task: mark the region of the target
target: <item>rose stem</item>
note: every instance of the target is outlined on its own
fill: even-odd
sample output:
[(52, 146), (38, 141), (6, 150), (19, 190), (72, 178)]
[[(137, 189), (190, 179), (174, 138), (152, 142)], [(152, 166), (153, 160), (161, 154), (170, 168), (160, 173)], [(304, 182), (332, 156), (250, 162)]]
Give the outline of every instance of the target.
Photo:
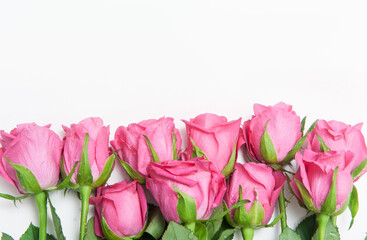
[(325, 238), (326, 225), (327, 225), (329, 218), (329, 216), (324, 214), (318, 214), (316, 218), (318, 223), (319, 239), (320, 240), (324, 240)]
[(254, 229), (250, 227), (244, 227), (246, 228), (241, 228), (241, 230), (242, 236), (244, 240), (252, 240), (254, 236)]
[(82, 203), (81, 211), (80, 228), (80, 232), (79, 239), (82, 240), (83, 240), (85, 236), (87, 220), (89, 207), (89, 200), (92, 189), (90, 186), (82, 185), (79, 190), (80, 190), (81, 199)]
[(281, 218), (281, 227), (282, 233), (287, 227), (287, 219), (286, 210), (285, 199), (284, 192), (284, 188), (283, 186), (278, 199), (279, 203), (280, 213), (283, 214)]
[(35, 195), (35, 199), (38, 207), (39, 219), (39, 240), (46, 240), (47, 229), (47, 210), (46, 201), (47, 197), (45, 191), (44, 193), (43, 191), (36, 194)]

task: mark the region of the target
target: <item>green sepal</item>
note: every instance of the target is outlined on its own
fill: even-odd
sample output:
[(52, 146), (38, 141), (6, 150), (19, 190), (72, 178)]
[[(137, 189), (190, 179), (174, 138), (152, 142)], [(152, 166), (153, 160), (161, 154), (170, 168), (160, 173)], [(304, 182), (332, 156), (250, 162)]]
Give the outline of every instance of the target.
[(71, 171), (67, 177), (55, 188), (55, 190), (59, 190), (64, 189), (70, 184), (70, 179), (71, 181), (72, 176), (74, 173), (78, 164), (80, 163), (78, 162), (76, 162), (73, 167)]
[(354, 219), (359, 209), (359, 206), (358, 193), (357, 189), (354, 185), (352, 190), (350, 200), (348, 205), (349, 211), (350, 209), (352, 219), (350, 223), (349, 229), (351, 228), (354, 222)]
[(267, 131), (267, 127), (269, 120), (268, 120), (265, 125), (265, 127), (263, 135), (261, 136), (260, 145), (260, 152), (261, 156), (266, 162), (271, 163), (277, 163), (277, 154), (272, 140), (271, 137)]
[(145, 137), (146, 143), (151, 153), (152, 161), (155, 162), (160, 162), (160, 160), (155, 150), (154, 149), (152, 144), (146, 135), (143, 135), (144, 139)]
[[(285, 213), (283, 212), (281, 213), (270, 223), (259, 227), (263, 228), (261, 227), (267, 228), (274, 227), (272, 226), (276, 225)], [(258, 227), (255, 227), (256, 230)]]
[(108, 157), (108, 158), (100, 175), (96, 181), (91, 184), (92, 187), (95, 188), (101, 186), (106, 183), (106, 182), (109, 178), (112, 172), (114, 164), (116, 154), (114, 153)]
[(226, 201), (223, 201), (224, 205), (224, 212), (226, 212), (225, 216), (224, 217), (227, 223), (232, 227), (237, 227), (233, 220), (232, 219), (230, 215), (230, 211), (228, 211), (228, 207), (226, 203), (224, 202)]
[(353, 179), (355, 179), (359, 177), (360, 177), (361, 174), (366, 167), (367, 165), (367, 158), (359, 164), (353, 171), (351, 175), (352, 175)]
[[(109, 227), (106, 221), (103, 216), (103, 214), (102, 213), (101, 221), (101, 225), (102, 231), (106, 238), (110, 240), (122, 240), (123, 238), (121, 238), (114, 233)], [(130, 238), (124, 238), (126, 239), (132, 239)]]
[(314, 205), (311, 198), (310, 194), (304, 185), (298, 180), (294, 178), (296, 184), (300, 192), (304, 203), (307, 209), (311, 210), (312, 212), (319, 213), (319, 212)]
[(83, 147), (81, 155), (81, 164), (80, 162), (79, 170), (77, 176), (77, 180), (79, 185), (91, 185), (93, 182), (93, 178), (90, 166), (90, 163), (88, 153), (88, 149), (89, 135), (87, 132), (85, 135)]
[(344, 205), (336, 212), (331, 216), (334, 217), (335, 217), (343, 213), (348, 207), (352, 193), (351, 195), (351, 191), (348, 195), (348, 196), (345, 202), (344, 201)]
[(196, 222), (195, 225), (195, 229), (194, 233), (198, 238), (200, 240), (206, 240), (207, 238), (207, 230), (204, 224), (200, 223), (201, 222)]
[(236, 161), (237, 147), (236, 149), (237, 144), (237, 140), (236, 138), (235, 144), (233, 148), (232, 153), (230, 157), (229, 161), (222, 171), (220, 172), (226, 177), (228, 177), (233, 171), (234, 166)]
[(303, 137), (304, 134), (304, 130), (307, 117), (306, 116), (302, 118), (304, 119), (301, 120), (301, 131)]
[(42, 190), (36, 178), (32, 172), (31, 170), (24, 166), (12, 163), (9, 159), (5, 157), (5, 158), (11, 165), (15, 169), (18, 180), (23, 189), (28, 193), (33, 193), (35, 194), (41, 192)]
[(145, 184), (146, 181), (145, 178), (136, 171), (127, 163), (123, 161), (117, 156), (117, 158), (120, 163), (130, 177), (131, 178), (134, 180), (138, 180), (141, 185)]
[(248, 200), (238, 200), (238, 202), (233, 205), (229, 208), (228, 209), (227, 205), (224, 205), (224, 211), (220, 214), (214, 217), (209, 219), (210, 220), (198, 220), (201, 222), (211, 222), (216, 221), (221, 218), (225, 217), (231, 210), (236, 209), (245, 204), (251, 202)]
[[(61, 184), (65, 181), (65, 180), (70, 174), (68, 175), (66, 174), (65, 169), (63, 157), (61, 157), (60, 162), (60, 168), (61, 176), (64, 180)], [(68, 186), (74, 189), (78, 189), (79, 187), (79, 185), (75, 184), (70, 181), (69, 180)], [(67, 189), (65, 187), (65, 193)], [(79, 163), (81, 162), (76, 162)], [(75, 167), (75, 164), (74, 165)]]
[(14, 201), (15, 206), (16, 205), (16, 201), (22, 202), (21, 201), (21, 200), (29, 197), (29, 196), (33, 196), (31, 195), (33, 194), (29, 193), (19, 197), (15, 197), (11, 195), (7, 194), (0, 193), (0, 197), (6, 199)]
[(147, 227), (145, 230), (145, 232), (152, 236), (153, 238), (157, 240), (160, 239), (160, 238), (164, 232), (166, 224), (165, 220), (159, 208), (157, 207), (155, 207), (150, 213)]
[[(242, 228), (245, 227), (250, 227), (251, 225), (251, 220), (248, 214), (244, 205), (240, 205), (235, 211), (233, 218), (236, 225)], [(240, 184), (239, 189), (239, 200), (241, 200), (243, 199), (242, 192), (242, 187)]]
[(195, 222), (196, 220), (197, 212), (196, 203), (195, 199), (188, 195), (182, 192), (174, 185), (173, 184), (173, 188), (177, 194), (178, 199), (177, 204), (177, 212), (180, 219), (183, 223), (188, 223)]
[(177, 141), (176, 135), (173, 129), (172, 132), (172, 138), (173, 154), (173, 158), (171, 159), (176, 160), (178, 160), (177, 147), (176, 145)]
[(191, 142), (193, 147), (192, 151), (192, 155), (191, 158), (201, 157), (204, 156), (206, 160), (207, 159), (208, 161), (208, 159), (204, 151), (198, 147), (192, 138), (190, 136), (190, 140)]
[(261, 225), (262, 222), (264, 218), (265, 214), (264, 208), (262, 206), (259, 200), (257, 198), (253, 203), (251, 207), (248, 212), (248, 217), (250, 221), (251, 226)]
[(337, 177), (338, 167), (336, 167), (333, 173), (332, 179), (332, 183), (330, 187), (329, 191), (324, 203), (322, 205), (321, 209), (321, 213), (329, 214), (333, 214), (335, 212), (336, 208), (336, 185)]
[(323, 152), (331, 151), (331, 150), (326, 144), (323, 139), (319, 136), (320, 135), (316, 133), (316, 135), (318, 139), (320, 146), (320, 151)]

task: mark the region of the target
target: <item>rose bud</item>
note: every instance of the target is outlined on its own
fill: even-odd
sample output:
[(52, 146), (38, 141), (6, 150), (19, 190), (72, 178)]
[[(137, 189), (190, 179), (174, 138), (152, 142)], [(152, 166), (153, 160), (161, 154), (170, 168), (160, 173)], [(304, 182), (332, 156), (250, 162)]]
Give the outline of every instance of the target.
[(262, 225), (266, 225), (268, 223), (272, 216), (277, 199), (281, 191), (283, 185), (286, 181), (286, 177), (280, 172), (276, 171), (264, 164), (250, 162), (242, 164), (236, 163), (234, 171), (230, 178), (227, 191), (224, 198), (228, 208), (238, 202), (240, 198), (249, 200), (249, 202), (244, 204), (244, 207), (235, 209), (230, 212), (230, 218), (227, 218), (231, 224), (239, 226), (242, 228), (251, 228)]
[(109, 186), (97, 188), (96, 197), (92, 197), (90, 200), (91, 204), (95, 206), (95, 231), (96, 235), (110, 239), (138, 238), (143, 232), (145, 228), (147, 220), (147, 203), (144, 191), (140, 185), (135, 181), (129, 183), (126, 180)]
[[(120, 158), (127, 163), (136, 171), (145, 177), (147, 173), (146, 169), (151, 161), (164, 161), (173, 159), (177, 160), (177, 156), (181, 148), (181, 138), (179, 132), (175, 127), (173, 118), (164, 117), (157, 120), (154, 119), (146, 120), (136, 124), (135, 123), (131, 124), (127, 127), (121, 126), (116, 130), (115, 137), (111, 142), (112, 147), (116, 150)], [(155, 152), (158, 159), (152, 159), (152, 152), (149, 143)]]
[[(174, 221), (178, 223), (184, 222), (185, 223), (193, 222), (200, 219), (204, 220), (209, 219), (213, 211), (221, 202), (226, 189), (224, 176), (219, 172), (213, 163), (201, 158), (198, 158), (186, 161), (175, 161), (151, 162), (147, 169), (148, 176), (146, 180), (146, 184), (147, 188), (152, 194), (159, 206), (166, 221)], [(182, 198), (191, 199), (194, 207), (187, 210), (191, 213), (186, 215), (182, 213), (183, 207), (178, 207), (178, 196), (182, 201)]]
[[(360, 164), (366, 165), (367, 161), (367, 149), (366, 145), (365, 140), (361, 132), (362, 123), (353, 126), (337, 121), (332, 121), (318, 120), (318, 121), (313, 131), (309, 134), (307, 138), (308, 142), (308, 148), (316, 152), (332, 150), (335, 151), (349, 151), (353, 153), (351, 171), (355, 170)], [(364, 167), (361, 166), (362, 168), (356, 176), (356, 178), (362, 175), (366, 170), (362, 171)]]
[[(20, 193), (24, 194), (28, 192), (32, 193), (36, 193), (43, 189), (47, 189), (56, 186), (59, 180), (59, 175), (60, 169), (59, 167), (62, 149), (62, 142), (60, 138), (56, 133), (49, 129), (50, 125), (43, 127), (39, 126), (34, 123), (30, 123), (28, 124), (21, 124), (19, 125), (9, 133), (2, 131), (0, 133), (1, 137), (0, 142), (2, 146), (0, 149), (0, 174), (5, 180), (14, 185), (15, 185)], [(37, 181), (30, 186), (22, 185), (17, 176), (15, 169), (11, 164), (21, 165), (29, 169), (33, 174)], [(29, 189), (23, 189), (24, 186)], [(25, 179), (29, 181), (32, 179)]]
[[(280, 102), (274, 106), (268, 106), (268, 107), (258, 104), (254, 104), (254, 111), (255, 115), (253, 115), (252, 119), (245, 122), (243, 128), (243, 136), (246, 146), (246, 150), (250, 159), (251, 160), (266, 163), (279, 163), (283, 161), (291, 161), (293, 157), (286, 156), (294, 148), (298, 140), (302, 137), (300, 117), (292, 110), (292, 106), (281, 102)], [(302, 144), (298, 146), (300, 148)]]
[[(188, 141), (188, 146), (185, 152), (188, 159), (201, 156), (204, 154), (207, 159), (215, 164), (218, 169), (226, 176), (230, 174), (236, 160), (236, 148), (239, 132), (240, 130), (241, 118), (233, 121), (227, 121), (226, 117), (208, 113), (206, 114), (202, 114), (189, 121), (183, 120), (186, 125), (186, 129)], [(203, 152), (199, 155), (197, 153), (197, 151)]]

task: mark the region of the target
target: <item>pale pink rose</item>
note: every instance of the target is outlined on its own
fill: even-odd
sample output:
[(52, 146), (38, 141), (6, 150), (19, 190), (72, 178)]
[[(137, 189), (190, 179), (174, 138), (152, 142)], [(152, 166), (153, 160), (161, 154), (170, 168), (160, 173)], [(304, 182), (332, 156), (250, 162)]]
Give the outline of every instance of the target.
[(0, 175), (7, 181), (17, 187), (20, 193), (25, 194), (26, 192), (21, 186), (16, 175), (14, 168), (6, 161), (5, 157), (13, 163), (27, 167), (35, 176), (42, 189), (45, 189), (56, 186), (59, 180), (59, 175), (60, 169), (59, 167), (62, 149), (62, 142), (60, 138), (56, 133), (49, 129), (50, 125), (43, 127), (38, 126), (34, 123), (27, 124), (21, 124), (11, 131), (10, 134), (3, 131), (0, 132), (1, 136), (0, 142), (2, 146), (0, 150)]
[(271, 138), (275, 149), (277, 162), (281, 162), (292, 149), (299, 139), (302, 138), (300, 117), (292, 110), (292, 106), (281, 102), (273, 106), (265, 106), (258, 104), (254, 104), (254, 111), (255, 115), (253, 115), (251, 120), (246, 121), (243, 126), (243, 136), (247, 151), (249, 155), (253, 160), (265, 163), (267, 161), (263, 159), (260, 150), (260, 144), (261, 138), (264, 133), (266, 124), (267, 122), (267, 131)]
[(125, 180), (123, 181), (109, 186), (97, 188), (96, 198), (95, 196), (90, 199), (90, 203), (95, 206), (95, 234), (101, 237), (104, 237), (101, 221), (102, 215), (107, 224), (114, 234), (121, 238), (133, 237), (141, 233), (147, 220), (147, 203), (144, 191), (140, 185), (135, 181), (129, 183)]
[(323, 203), (324, 203), (331, 187), (333, 174), (336, 168), (339, 167), (338, 169), (336, 183), (336, 211), (340, 210), (346, 201), (350, 192), (351, 192), (353, 184), (352, 177), (350, 173), (350, 170), (352, 166), (353, 153), (349, 152), (338, 152), (334, 151), (322, 152), (315, 152), (305, 149), (303, 155), (299, 152), (297, 153), (295, 159), (299, 166), (299, 168), (296, 173), (290, 184), (298, 199), (303, 202), (302, 196), (298, 188), (294, 179), (296, 179), (302, 183), (310, 194), (312, 202), (316, 209), (320, 211)]
[(176, 144), (177, 154), (178, 154), (181, 148), (181, 139), (179, 131), (175, 127), (173, 118), (164, 117), (157, 120), (154, 119), (146, 120), (136, 124), (135, 123), (131, 124), (127, 127), (121, 126), (116, 130), (115, 137), (111, 142), (112, 147), (117, 151), (120, 158), (127, 163), (136, 171), (145, 176), (147, 174), (146, 169), (149, 163), (152, 161), (151, 152), (145, 140), (144, 135), (148, 138), (161, 161), (164, 161), (173, 159), (173, 130), (177, 140)]
[[(258, 163), (249, 162), (244, 164), (236, 163), (235, 168), (236, 169), (231, 176), (226, 194), (224, 199), (229, 209), (233, 205), (239, 201), (239, 187), (242, 186), (242, 198), (251, 201), (245, 204), (245, 208), (247, 213), (252, 206), (255, 200), (258, 199), (264, 210), (265, 214), (262, 223), (264, 225), (268, 223), (272, 216), (277, 199), (286, 180), (286, 177), (281, 172), (275, 171), (267, 165)], [(232, 219), (235, 212), (233, 209), (230, 213)]]
[(159, 206), (165, 218), (168, 222), (172, 220), (179, 223), (180, 221), (177, 211), (177, 194), (172, 186), (175, 185), (179, 190), (195, 199), (197, 208), (197, 219), (207, 219), (211, 216), (212, 212), (221, 202), (226, 189), (224, 176), (220, 173), (212, 162), (207, 161), (202, 158), (197, 158), (186, 161), (177, 161), (151, 162), (147, 169), (148, 175), (146, 179), (146, 184), (147, 188), (152, 194)]
[[(81, 121), (77, 124), (73, 124), (69, 127), (63, 126), (64, 131), (65, 131), (63, 156), (65, 173), (68, 175), (71, 171), (73, 167), (76, 162), (81, 161), (81, 155), (83, 147), (85, 135), (88, 133), (89, 135), (88, 150), (88, 154), (90, 165), (91, 170), (93, 178), (93, 182), (98, 179), (102, 171), (109, 156), (109, 136), (110, 132), (109, 130), (109, 126), (103, 126), (103, 119), (96, 117), (94, 118), (87, 118)], [(77, 176), (79, 165), (78, 165), (70, 181), (75, 184), (77, 183)]]
[(186, 127), (188, 146), (185, 152), (188, 159), (190, 159), (193, 151), (193, 146), (191, 138), (195, 143), (205, 154), (208, 160), (214, 163), (221, 172), (229, 162), (233, 150), (236, 146), (240, 129), (241, 119), (231, 121), (227, 121), (226, 117), (207, 113), (206, 114), (202, 114), (189, 121), (183, 120), (186, 125)]

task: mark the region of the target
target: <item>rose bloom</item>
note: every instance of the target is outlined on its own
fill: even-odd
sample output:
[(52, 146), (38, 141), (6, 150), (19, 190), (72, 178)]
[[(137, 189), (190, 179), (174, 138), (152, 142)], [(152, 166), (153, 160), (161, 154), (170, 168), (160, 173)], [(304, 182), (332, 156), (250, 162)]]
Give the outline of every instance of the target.
[[(102, 171), (109, 156), (109, 132), (109, 126), (103, 126), (103, 119), (96, 117), (94, 118), (87, 118), (81, 121), (77, 124), (73, 124), (69, 127), (63, 126), (65, 132), (64, 143), (64, 149), (63, 153), (64, 159), (64, 169), (67, 176), (71, 171), (73, 167), (76, 162), (81, 161), (81, 155), (83, 147), (85, 135), (88, 133), (89, 135), (88, 150), (88, 155), (92, 174), (93, 178), (93, 182), (98, 179)], [(77, 176), (79, 165), (78, 165), (70, 181), (75, 184), (77, 183)]]
[(59, 167), (62, 149), (62, 142), (60, 138), (56, 133), (49, 129), (50, 125), (43, 127), (39, 126), (34, 123), (30, 123), (28, 124), (21, 124), (19, 125), (9, 133), (2, 131), (0, 133), (1, 137), (0, 142), (2, 146), (0, 149), (0, 175), (8, 182), (16, 186), (20, 193), (24, 194), (26, 193), (20, 184), (17, 177), (15, 169), (9, 164), (5, 157), (13, 163), (27, 167), (33, 174), (36, 178), (42, 190), (45, 189), (56, 186), (59, 180), (59, 175), (60, 169)]
[(186, 161), (175, 161), (151, 162), (147, 168), (148, 176), (146, 179), (146, 184), (147, 188), (152, 194), (159, 206), (163, 215), (168, 222), (172, 220), (179, 223), (181, 222), (177, 212), (177, 194), (172, 186), (175, 185), (179, 190), (195, 199), (197, 210), (197, 219), (209, 219), (215, 207), (217, 207), (221, 202), (226, 189), (224, 176), (220, 173), (212, 162), (207, 161), (202, 158), (197, 158)]
[(302, 155), (299, 151), (295, 158), (299, 166), (299, 167), (295, 175), (290, 184), (294, 193), (301, 202), (305, 202), (304, 201), (294, 179), (296, 179), (304, 185), (311, 197), (312, 202), (318, 212), (321, 210), (322, 206), (326, 199), (332, 183), (333, 174), (337, 166), (338, 168), (336, 183), (336, 211), (340, 210), (348, 198), (348, 196), (352, 189), (353, 185), (352, 177), (350, 173), (350, 170), (352, 166), (353, 153), (349, 152), (338, 152), (334, 151), (322, 152), (316, 152), (306, 149)]
[(262, 157), (260, 150), (260, 142), (265, 130), (265, 126), (267, 123), (267, 131), (271, 138), (276, 152), (276, 161), (281, 162), (292, 149), (298, 140), (302, 137), (300, 117), (292, 110), (292, 106), (281, 102), (273, 106), (266, 106), (258, 104), (254, 104), (254, 111), (255, 115), (253, 115), (251, 120), (246, 121), (243, 126), (243, 141), (245, 142), (247, 151), (249, 155), (253, 160), (265, 163), (270, 161)]
[(128, 183), (125, 179), (124, 181), (108, 186), (97, 188), (96, 198), (95, 196), (90, 199), (90, 203), (95, 206), (95, 234), (101, 237), (105, 237), (103, 233), (103, 229), (101, 225), (102, 219), (102, 215), (108, 226), (114, 234), (121, 238), (133, 237), (140, 234), (144, 229), (147, 219), (147, 203), (143, 188), (135, 181)]
[[(245, 204), (246, 211), (248, 212), (257, 198), (264, 210), (265, 214), (261, 224), (264, 225), (268, 223), (272, 216), (277, 199), (281, 191), (282, 187), (286, 181), (286, 177), (281, 172), (275, 171), (270, 167), (264, 164), (250, 162), (245, 164), (236, 163), (235, 168), (236, 169), (231, 176), (226, 194), (224, 199), (229, 209), (233, 205), (239, 201), (239, 187), (242, 186), (242, 198), (251, 201)], [(235, 212), (235, 209), (230, 212), (232, 220)]]
[(186, 125), (186, 129), (188, 142), (188, 146), (186, 150), (186, 157), (190, 159), (192, 155), (193, 149), (192, 139), (195, 143), (205, 154), (207, 158), (215, 164), (220, 171), (222, 171), (228, 163), (234, 148), (236, 146), (240, 129), (241, 119), (231, 121), (227, 121), (226, 117), (207, 113), (206, 114), (202, 114), (189, 121), (183, 120)]
[(120, 158), (127, 163), (136, 171), (145, 176), (147, 173), (146, 169), (150, 162), (152, 161), (151, 152), (145, 140), (144, 135), (148, 138), (161, 161), (169, 160), (173, 159), (173, 131), (177, 139), (176, 144), (177, 155), (181, 148), (181, 139), (179, 131), (175, 127), (173, 118), (164, 117), (157, 120), (153, 119), (143, 121), (139, 123), (135, 123), (131, 124), (127, 127), (121, 126), (116, 130), (115, 136), (111, 143), (112, 147), (117, 151)]

